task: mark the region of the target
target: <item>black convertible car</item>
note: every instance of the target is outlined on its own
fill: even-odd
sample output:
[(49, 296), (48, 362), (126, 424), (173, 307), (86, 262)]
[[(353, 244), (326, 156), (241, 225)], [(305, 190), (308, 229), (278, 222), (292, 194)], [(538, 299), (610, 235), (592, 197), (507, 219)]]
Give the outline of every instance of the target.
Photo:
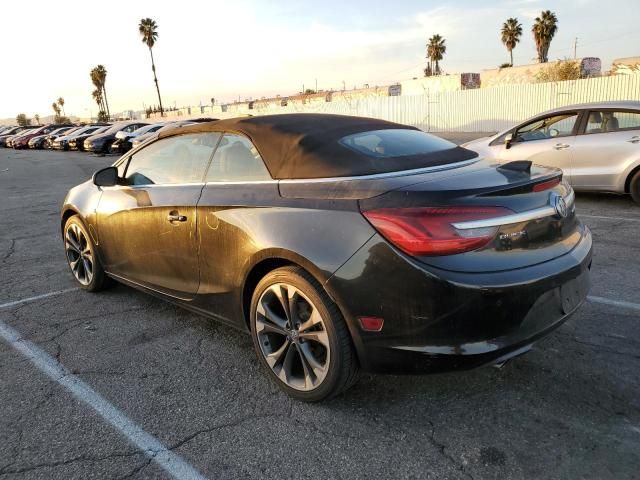
[(157, 295), (251, 333), (258, 357), (274, 380), (292, 397), (313, 402), (345, 390), (355, 381), (358, 370), (401, 373), (437, 372), (500, 363), (527, 351), (533, 343), (564, 322), (587, 297), (593, 240), (589, 231), (575, 215), (573, 190), (563, 181), (561, 171), (518, 162), (498, 166), (487, 163), (472, 152), (411, 127), (373, 119), (330, 115), (294, 114), (231, 119), (163, 131), (69, 192), (62, 208), (61, 226), (67, 260), (78, 283), (88, 291), (98, 291), (113, 279)]

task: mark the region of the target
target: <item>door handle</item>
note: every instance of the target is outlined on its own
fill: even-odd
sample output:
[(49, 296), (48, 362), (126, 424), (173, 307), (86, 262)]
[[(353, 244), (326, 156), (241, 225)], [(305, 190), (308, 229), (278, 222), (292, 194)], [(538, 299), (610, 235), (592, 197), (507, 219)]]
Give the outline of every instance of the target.
[(553, 146), (554, 149), (559, 150), (565, 149), (570, 147), (570, 145), (569, 144), (565, 144), (559, 143)]
[(628, 142), (631, 143), (639, 143), (640, 141), (640, 136), (636, 135), (636, 136), (631, 137), (630, 141), (629, 139)]
[(167, 216), (167, 220), (171, 223), (176, 222), (185, 222), (187, 219), (187, 217), (183, 215), (175, 214), (170, 214)]

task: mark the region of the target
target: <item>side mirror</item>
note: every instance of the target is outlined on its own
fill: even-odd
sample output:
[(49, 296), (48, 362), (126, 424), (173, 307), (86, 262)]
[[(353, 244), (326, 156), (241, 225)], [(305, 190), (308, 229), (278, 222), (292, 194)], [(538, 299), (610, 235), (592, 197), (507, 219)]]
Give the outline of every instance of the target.
[(510, 133), (506, 135), (504, 141), (505, 147), (506, 149), (510, 149), (512, 145), (514, 138), (513, 134), (511, 133)]
[(118, 181), (118, 171), (116, 167), (112, 166), (101, 169), (94, 173), (93, 178), (93, 183), (97, 186), (104, 187), (117, 185)]

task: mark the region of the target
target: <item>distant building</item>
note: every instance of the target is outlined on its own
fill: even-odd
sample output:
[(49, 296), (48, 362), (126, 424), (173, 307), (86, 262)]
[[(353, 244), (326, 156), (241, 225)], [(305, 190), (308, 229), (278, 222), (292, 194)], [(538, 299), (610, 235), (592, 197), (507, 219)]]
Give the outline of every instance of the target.
[(613, 75), (626, 74), (640, 74), (640, 56), (633, 57), (628, 57), (616, 59), (613, 61), (612, 68), (610, 73)]
[[(547, 63), (540, 63), (487, 70), (480, 72), (480, 83), (482, 88), (511, 84), (517, 84), (536, 83), (536, 78), (538, 74), (549, 66), (552, 62)], [(580, 62), (581, 75), (585, 77), (588, 76), (596, 76), (601, 74), (601, 59), (594, 57), (585, 57), (575, 60)]]

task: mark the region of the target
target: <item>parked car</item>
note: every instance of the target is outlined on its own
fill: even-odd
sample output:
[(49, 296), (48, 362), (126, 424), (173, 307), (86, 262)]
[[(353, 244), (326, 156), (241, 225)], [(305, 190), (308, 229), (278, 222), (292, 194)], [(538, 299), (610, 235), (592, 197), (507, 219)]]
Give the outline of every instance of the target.
[(147, 122), (135, 121), (126, 121), (113, 124), (109, 129), (102, 133), (94, 135), (84, 140), (83, 145), (85, 151), (95, 153), (108, 153), (111, 145), (116, 140), (116, 134), (121, 131), (128, 133), (132, 132), (141, 127), (148, 124)]
[[(198, 118), (192, 119), (173, 122), (163, 127), (157, 131), (159, 133), (170, 129), (174, 127), (178, 127), (178, 128), (199, 123), (204, 123), (218, 120), (213, 118), (202, 117), (204, 118)], [(150, 132), (137, 136), (132, 142), (132, 149), (137, 147), (146, 141), (155, 136), (155, 132)]]
[(592, 250), (591, 231), (576, 217), (573, 192), (558, 169), (517, 162), (499, 166), (480, 159), (476, 153), (411, 127), (375, 119), (319, 114), (288, 114), (223, 120), (167, 130), (94, 174), (93, 179), (70, 190), (61, 209), (61, 226), (67, 262), (79, 287), (98, 292), (110, 278), (163, 297), (177, 304), (250, 332), (259, 361), (269, 376), (288, 394), (300, 400), (317, 401), (349, 388), (359, 368), (374, 372), (438, 372), (503, 362), (528, 350), (532, 344), (562, 324), (583, 302), (588, 292)]
[(51, 148), (51, 143), (56, 137), (68, 134), (70, 132), (79, 128), (81, 128), (76, 125), (70, 125), (72, 126), (62, 127), (58, 128), (51, 132), (45, 135), (40, 135), (29, 140), (29, 148)]
[(24, 131), (26, 127), (22, 126), (13, 126), (15, 127), (10, 127), (4, 131), (0, 134), (0, 146), (4, 147), (8, 146), (6, 144), (8, 138), (12, 137), (12, 136), (17, 134), (20, 132)]
[(101, 124), (95, 125), (95, 123), (92, 127), (85, 131), (77, 133), (70, 138), (68, 144), (70, 150), (75, 150), (84, 151), (84, 141), (91, 136), (106, 132), (111, 126), (110, 124)]
[(54, 139), (52, 143), (51, 148), (59, 150), (69, 150), (70, 146), (70, 142), (80, 135), (86, 133), (90, 135), (95, 134), (100, 127), (93, 125), (86, 125), (82, 127), (72, 131), (67, 132), (67, 134), (58, 137)]
[(46, 125), (34, 129), (22, 135), (14, 140), (12, 145), (14, 149), (29, 148), (29, 141), (33, 138), (40, 135), (48, 134), (52, 132), (58, 128), (62, 126), (73, 126), (71, 125), (59, 125), (52, 124)]
[(145, 125), (131, 132), (119, 131), (121, 132), (116, 133), (116, 140), (111, 145), (109, 149), (110, 153), (125, 153), (131, 149), (133, 140), (139, 136), (155, 132), (166, 126), (171, 125), (176, 122), (162, 122), (154, 124)]
[(607, 102), (573, 105), (548, 111), (494, 136), (468, 142), (464, 146), (477, 152), (484, 157), (504, 163), (516, 160), (530, 160), (536, 163), (561, 168), (564, 172), (564, 177), (575, 190), (611, 192), (630, 195), (640, 205), (640, 102), (627, 101), (623, 102)]
[(44, 148), (49, 149), (54, 149), (54, 144), (59, 138), (66, 137), (81, 129), (86, 126), (79, 126), (77, 127), (73, 127), (66, 131), (56, 134), (52, 134), (48, 135), (46, 139)]
[[(34, 126), (28, 125), (30, 126), (25, 126), (11, 135), (8, 135), (4, 140), (4, 146), (8, 148), (13, 148), (13, 141), (23, 135), (27, 134), (32, 130), (38, 128), (38, 126)], [(0, 145), (2, 145), (2, 140), (0, 140)]]
[(53, 136), (61, 135), (65, 132), (77, 127), (71, 124), (71, 126), (59, 127), (48, 133), (35, 136), (30, 139), (27, 146), (31, 149), (41, 149), (46, 147), (46, 142), (48, 137)]

